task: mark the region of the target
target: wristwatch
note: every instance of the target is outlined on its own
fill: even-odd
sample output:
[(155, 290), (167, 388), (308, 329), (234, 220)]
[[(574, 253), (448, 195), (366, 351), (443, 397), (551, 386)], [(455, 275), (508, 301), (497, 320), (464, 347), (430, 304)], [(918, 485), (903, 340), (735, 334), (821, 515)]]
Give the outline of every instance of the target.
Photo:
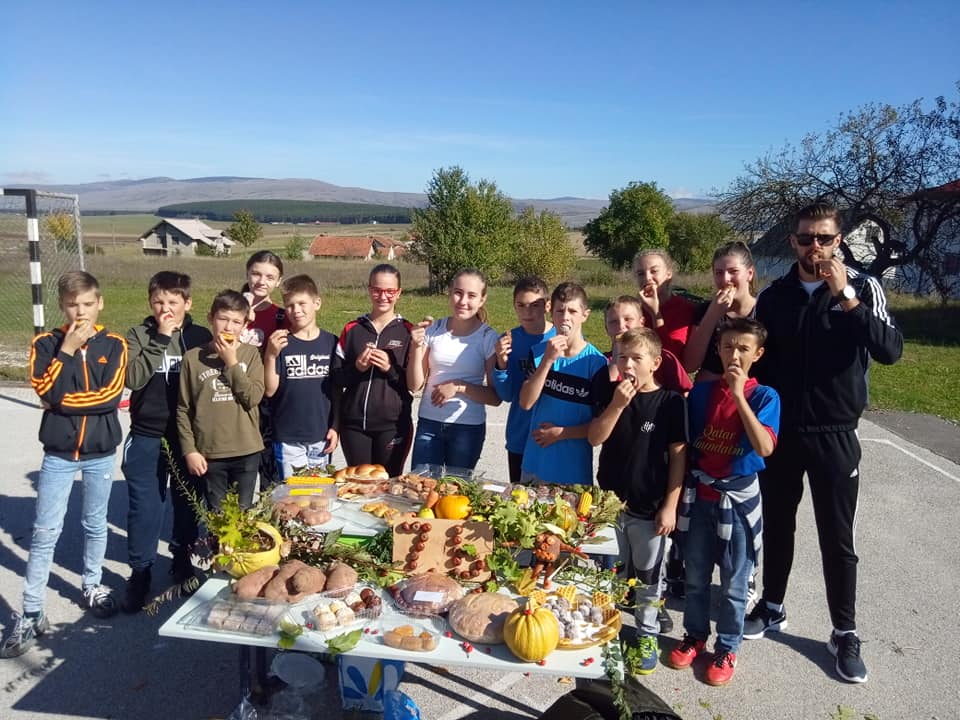
[(852, 300), (856, 298), (856, 292), (852, 285), (848, 283), (840, 292), (837, 298), (840, 301), (845, 301)]

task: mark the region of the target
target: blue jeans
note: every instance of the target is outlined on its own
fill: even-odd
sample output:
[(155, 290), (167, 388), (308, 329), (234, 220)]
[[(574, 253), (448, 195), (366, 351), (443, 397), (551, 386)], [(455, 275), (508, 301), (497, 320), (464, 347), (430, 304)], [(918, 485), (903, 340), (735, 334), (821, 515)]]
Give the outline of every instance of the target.
[(413, 467), (426, 464), (469, 469), (473, 470), (478, 462), (485, 438), (486, 424), (468, 424), (444, 423), (420, 417), (416, 428), (411, 465)]
[(84, 535), (82, 585), (84, 589), (100, 584), (108, 534), (107, 521), (108, 504), (112, 487), (115, 452), (106, 457), (74, 461), (67, 460), (48, 454), (44, 455), (40, 471), (35, 520), (25, 575), (23, 606), (24, 612), (40, 612), (44, 607), (47, 584), (57, 542), (61, 534), (75, 475), (81, 472), (83, 491), (81, 521)]
[[(174, 476), (170, 473), (166, 456), (162, 449), (162, 438), (130, 433), (123, 446), (122, 471), (127, 483), (128, 497), (127, 532), (128, 561), (131, 568), (138, 570), (149, 568), (155, 562), (165, 514), (165, 504), (169, 479), (173, 511), (173, 529), (171, 550), (185, 552), (197, 539), (198, 531), (195, 511)], [(176, 459), (180, 479), (200, 498), (200, 491), (196, 477), (190, 475), (183, 464), (178, 442), (171, 444), (171, 454)]]
[[(692, 508), (689, 531), (681, 535), (685, 567), (686, 593), (684, 622), (685, 632), (696, 639), (705, 640), (710, 636), (711, 581), (720, 541), (717, 531), (720, 503), (703, 500), (698, 498)], [(731, 572), (720, 569), (720, 603), (716, 623), (717, 639), (714, 650), (736, 652), (741, 644), (747, 596), (747, 587), (754, 563), (752, 537), (744, 519), (735, 510), (730, 541), (733, 567)]]

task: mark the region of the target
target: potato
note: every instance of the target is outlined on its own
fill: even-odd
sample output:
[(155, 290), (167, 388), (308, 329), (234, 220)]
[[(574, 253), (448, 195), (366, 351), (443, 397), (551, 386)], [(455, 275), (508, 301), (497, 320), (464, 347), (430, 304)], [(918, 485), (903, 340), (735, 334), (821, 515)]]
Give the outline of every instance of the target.
[(273, 514), (281, 521), (286, 521), (297, 517), (301, 510), (300, 506), (293, 502), (279, 502), (274, 505)]
[(270, 565), (259, 569), (240, 578), (235, 581), (232, 586), (232, 590), (241, 600), (251, 600), (261, 596), (266, 586), (280, 568), (276, 565)]
[(310, 567), (298, 560), (290, 560), (280, 566), (278, 571), (267, 584), (263, 592), (263, 597), (273, 602), (284, 601), (289, 601), (292, 589), (288, 584), (299, 569)]
[(326, 576), (319, 568), (311, 567), (306, 567), (298, 570), (293, 576), (289, 584), (297, 594), (302, 595), (318, 593), (323, 591), (326, 583)]
[(354, 587), (358, 580), (358, 573), (350, 566), (340, 562), (336, 562), (327, 569), (327, 580), (325, 588), (325, 592), (341, 592), (345, 593)]
[(328, 510), (318, 510), (307, 508), (305, 508), (300, 510), (299, 516), (304, 524), (312, 526), (321, 525), (330, 521), (332, 516)]

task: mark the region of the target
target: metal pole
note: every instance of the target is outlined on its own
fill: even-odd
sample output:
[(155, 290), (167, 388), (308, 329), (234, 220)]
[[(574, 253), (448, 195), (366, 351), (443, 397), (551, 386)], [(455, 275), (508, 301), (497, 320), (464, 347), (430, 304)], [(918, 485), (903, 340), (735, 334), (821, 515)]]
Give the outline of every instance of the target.
[(45, 322), (44, 315), (43, 296), (37, 203), (37, 191), (30, 189), (0, 189), (0, 195), (25, 197), (27, 220), (27, 233), (33, 316), (35, 334), (43, 333)]

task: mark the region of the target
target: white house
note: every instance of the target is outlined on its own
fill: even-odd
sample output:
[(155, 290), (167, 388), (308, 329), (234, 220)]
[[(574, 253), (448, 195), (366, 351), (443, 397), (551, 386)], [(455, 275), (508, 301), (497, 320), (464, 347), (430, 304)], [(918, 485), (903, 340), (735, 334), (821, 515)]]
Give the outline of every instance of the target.
[[(884, 285), (899, 292), (921, 295), (928, 295), (948, 287), (947, 294), (960, 298), (960, 220), (955, 219), (940, 228), (940, 236), (927, 259), (939, 268), (942, 279), (939, 289), (931, 279), (929, 270), (920, 262), (887, 268), (881, 279)], [(796, 259), (789, 242), (789, 235), (793, 230), (793, 217), (784, 219), (750, 244), (758, 277), (762, 279), (771, 280), (784, 274)], [(925, 189), (901, 199), (905, 210), (910, 213), (933, 209), (938, 212), (942, 206), (947, 213), (960, 202), (960, 179), (934, 188)], [(844, 236), (844, 241), (855, 259), (868, 266), (875, 258), (873, 239), (882, 237), (882, 229), (875, 223), (866, 219)], [(909, 214), (905, 221), (908, 225), (912, 219)]]
[(214, 229), (198, 219), (163, 219), (140, 237), (144, 255), (194, 255), (198, 244), (202, 244), (218, 255), (229, 254), (234, 242), (221, 231)]

